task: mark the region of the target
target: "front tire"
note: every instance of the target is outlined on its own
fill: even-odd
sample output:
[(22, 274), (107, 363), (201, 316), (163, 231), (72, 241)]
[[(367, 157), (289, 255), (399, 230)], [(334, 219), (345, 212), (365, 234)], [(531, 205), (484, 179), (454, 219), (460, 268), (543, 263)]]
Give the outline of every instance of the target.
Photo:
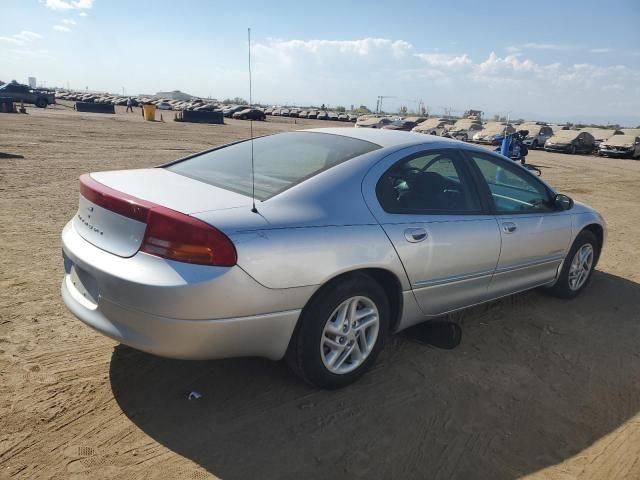
[(548, 291), (555, 296), (568, 299), (577, 296), (586, 286), (590, 280), (599, 256), (600, 250), (600, 246), (596, 237), (593, 233), (587, 230), (583, 230), (576, 238), (565, 260), (557, 282)]
[(370, 369), (384, 345), (389, 323), (389, 303), (384, 290), (375, 280), (364, 274), (356, 274), (328, 286), (319, 292), (303, 310), (289, 345), (286, 358), (293, 371), (309, 383), (324, 389), (337, 389), (353, 383)]
[(48, 104), (48, 101), (44, 98), (38, 98), (35, 103), (36, 107), (41, 108), (46, 108)]

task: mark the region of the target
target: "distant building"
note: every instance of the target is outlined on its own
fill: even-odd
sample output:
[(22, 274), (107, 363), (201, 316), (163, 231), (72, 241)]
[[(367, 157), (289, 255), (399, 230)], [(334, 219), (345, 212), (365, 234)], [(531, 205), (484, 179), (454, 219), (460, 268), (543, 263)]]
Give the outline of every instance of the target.
[(193, 98), (193, 96), (178, 90), (168, 92), (157, 92), (154, 97), (158, 97), (171, 100), (187, 101)]
[(28, 79), (28, 84), (30, 87), (31, 89), (36, 88), (36, 77), (33, 77), (29, 76)]

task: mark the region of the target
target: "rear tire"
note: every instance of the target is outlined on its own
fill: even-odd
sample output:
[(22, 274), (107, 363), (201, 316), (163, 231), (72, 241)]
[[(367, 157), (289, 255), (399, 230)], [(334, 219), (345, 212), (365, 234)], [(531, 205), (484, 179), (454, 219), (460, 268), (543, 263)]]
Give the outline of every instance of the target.
[(44, 98), (38, 98), (35, 103), (36, 107), (41, 108), (46, 108), (48, 104), (48, 101)]
[[(389, 323), (389, 303), (383, 288), (374, 280), (366, 274), (355, 274), (322, 289), (304, 308), (287, 350), (286, 359), (293, 371), (307, 382), (324, 389), (337, 389), (353, 383), (370, 369), (384, 345)], [(377, 314), (377, 329), (374, 318)], [(344, 318), (339, 316), (344, 312)]]
[(586, 286), (589, 282), (598, 259), (600, 251), (600, 246), (596, 237), (593, 233), (587, 230), (584, 230), (578, 235), (564, 261), (558, 280), (552, 287), (548, 289), (549, 293), (560, 298), (568, 299), (577, 296)]

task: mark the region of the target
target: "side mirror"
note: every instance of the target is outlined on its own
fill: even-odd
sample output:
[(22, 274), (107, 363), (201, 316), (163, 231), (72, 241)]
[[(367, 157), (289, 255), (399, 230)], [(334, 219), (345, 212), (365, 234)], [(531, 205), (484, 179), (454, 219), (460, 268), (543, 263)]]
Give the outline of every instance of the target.
[(555, 207), (558, 210), (564, 211), (569, 210), (575, 205), (573, 199), (566, 195), (562, 194), (556, 194), (553, 201)]

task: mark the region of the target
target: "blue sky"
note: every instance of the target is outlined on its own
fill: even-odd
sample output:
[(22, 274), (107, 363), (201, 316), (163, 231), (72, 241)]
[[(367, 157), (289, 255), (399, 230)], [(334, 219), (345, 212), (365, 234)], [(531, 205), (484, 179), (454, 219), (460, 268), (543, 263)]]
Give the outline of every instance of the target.
[(325, 1), (321, 2), (265, 1), (224, 2), (220, 1), (28, 0), (3, 0), (0, 28), (0, 79), (24, 81), (29, 74), (52, 85), (135, 94), (177, 89), (198, 95), (220, 98), (248, 95), (246, 27), (253, 28), (254, 100), (268, 103), (375, 106), (377, 95), (395, 96), (385, 100), (385, 108), (415, 107), (421, 99), (435, 115), (447, 107), (458, 113), (467, 108), (534, 119), (612, 122), (640, 125), (640, 0), (499, 2), (460, 0), (453, 2), (387, 2)]

